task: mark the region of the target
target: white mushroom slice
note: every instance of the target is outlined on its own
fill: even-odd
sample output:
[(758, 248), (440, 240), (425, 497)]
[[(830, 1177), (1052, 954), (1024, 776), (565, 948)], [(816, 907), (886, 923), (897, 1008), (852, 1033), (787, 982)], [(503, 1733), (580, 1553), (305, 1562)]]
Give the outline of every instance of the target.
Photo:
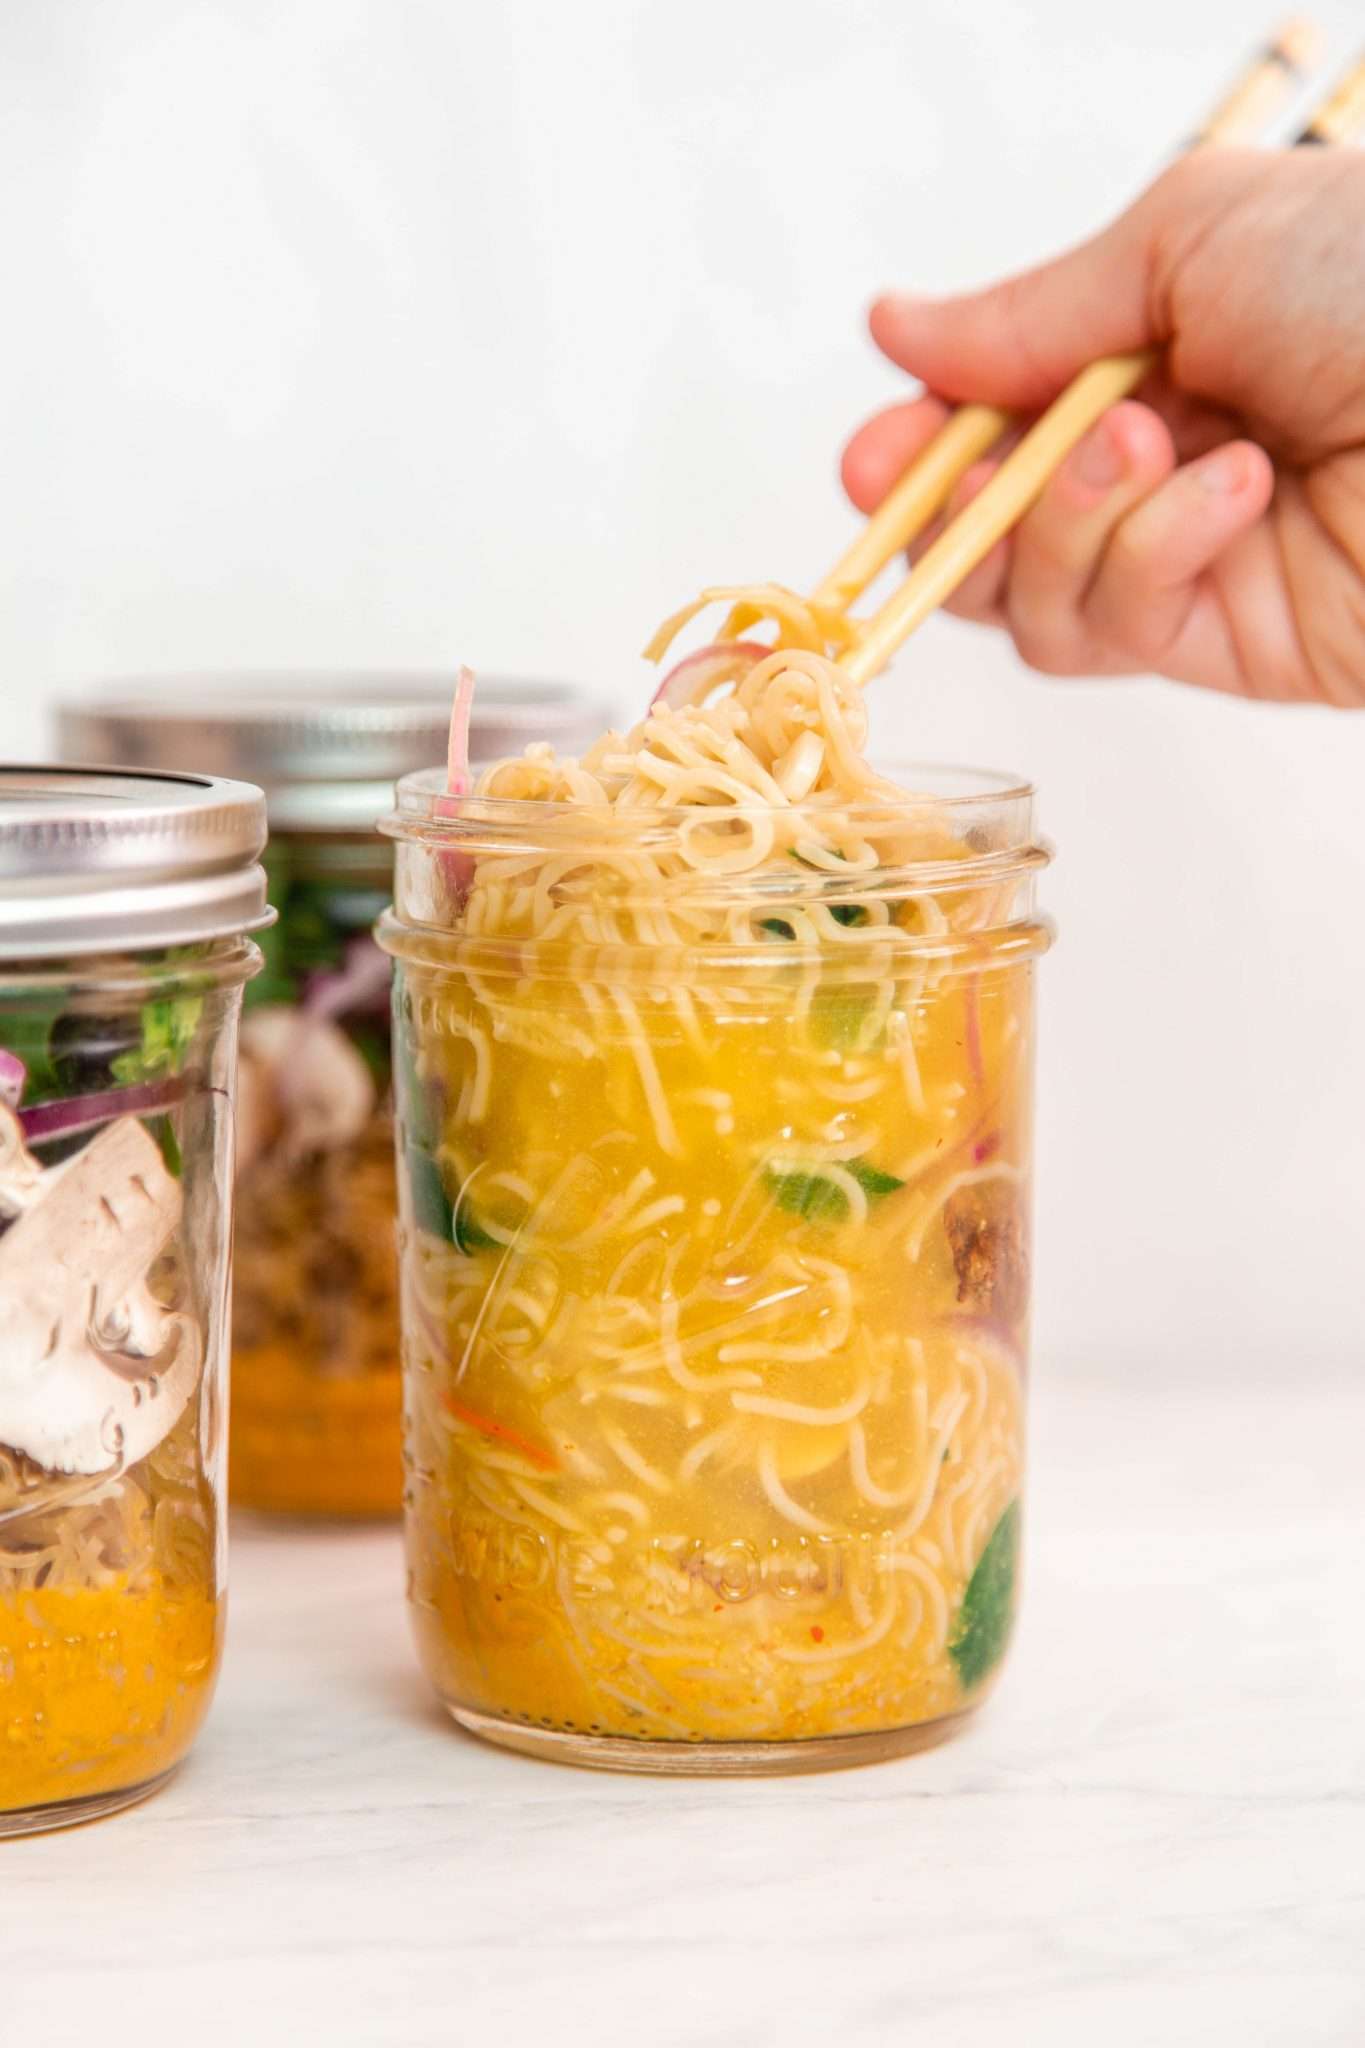
[(197, 1384), (204, 1350), (195, 1319), (166, 1309), (148, 1290), (146, 1276), (174, 1230), (181, 1214), (181, 1191), (147, 1132), (135, 1118), (120, 1118), (106, 1127), (78, 1155), (41, 1175), (36, 1192), (0, 1239), (0, 1441), (50, 1472), (92, 1474), (137, 1463), (156, 1447), (178, 1420)]
[(234, 1126), (235, 1142), (235, 1171), (240, 1176), (258, 1156), (269, 1150), (279, 1132), (281, 1120), (270, 1071), (262, 1060), (252, 1055), (243, 1042), (238, 1063)]
[(344, 1031), (331, 1021), (277, 1004), (257, 1008), (244, 1021), (241, 1034), (242, 1074), (251, 1073), (244, 1089), (250, 1106), (239, 1159), (244, 1164), (260, 1147), (272, 1120), (260, 1099), (260, 1088), (268, 1086), (280, 1127), (275, 1141), (288, 1156), (337, 1148), (359, 1135), (374, 1110), (378, 1095), (369, 1068)]
[(282, 1004), (268, 1004), (252, 1009), (243, 1016), (239, 1036), (240, 1054), (272, 1073), (287, 1062), (301, 1038), (301, 1027), (307, 1024), (303, 1013), (294, 1007)]
[(35, 1200), (44, 1177), (43, 1168), (27, 1149), (22, 1124), (13, 1108), (0, 1103), (0, 1217), (17, 1216)]

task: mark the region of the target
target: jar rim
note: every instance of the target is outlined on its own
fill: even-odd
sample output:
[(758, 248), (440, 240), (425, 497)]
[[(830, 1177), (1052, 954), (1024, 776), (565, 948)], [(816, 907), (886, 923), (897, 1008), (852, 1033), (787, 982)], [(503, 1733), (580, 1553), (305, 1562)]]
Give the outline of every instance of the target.
[[(402, 933), (460, 937), (461, 945), (517, 948), (523, 938), (502, 940), (491, 930), (462, 931), (464, 903), (480, 863), (490, 860), (495, 888), (545, 860), (565, 905), (590, 887), (585, 871), (601, 868), (613, 915), (678, 911), (691, 921), (693, 942), (708, 950), (766, 950), (775, 921), (810, 912), (844, 958), (887, 939), (891, 923), (910, 944), (897, 908), (904, 898), (975, 896), (990, 924), (1031, 918), (1032, 875), (1051, 860), (1050, 848), (1034, 833), (1032, 785), (999, 771), (920, 764), (900, 770), (899, 785), (883, 783), (852, 799), (830, 792), (795, 802), (654, 807), (448, 794), (439, 769), (404, 777), (381, 831), (397, 842), (394, 913), (381, 924), (380, 941), (391, 953), (405, 950)], [(930, 910), (926, 930), (912, 941), (921, 951), (935, 949), (942, 914)]]
[[(596, 806), (577, 801), (515, 798), (468, 793), (452, 797), (448, 789), (445, 768), (433, 767), (407, 773), (396, 782), (394, 809), (379, 822), (380, 831), (393, 838), (457, 832), (468, 823), (519, 825), (607, 816), (637, 825), (642, 833), (697, 818), (697, 806), (650, 806), (627, 812), (610, 805)], [(789, 809), (815, 817), (833, 810), (852, 819), (874, 815), (882, 819), (901, 811), (918, 814), (931, 805), (936, 814), (960, 819), (994, 805), (1016, 804), (1025, 807), (1022, 823), (1027, 830), (1037, 789), (1033, 782), (1012, 772), (987, 769), (968, 764), (917, 762), (894, 763), (878, 772), (895, 785), (895, 794), (880, 792), (861, 799), (824, 799), (794, 803)], [(725, 804), (725, 816), (770, 816), (778, 807), (757, 799), (753, 804)]]

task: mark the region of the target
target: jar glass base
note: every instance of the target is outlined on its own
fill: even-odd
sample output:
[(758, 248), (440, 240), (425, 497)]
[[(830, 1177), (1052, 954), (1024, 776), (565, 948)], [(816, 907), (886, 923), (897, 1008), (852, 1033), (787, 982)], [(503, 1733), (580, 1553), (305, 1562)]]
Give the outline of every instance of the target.
[(449, 1713), (464, 1730), (500, 1747), (537, 1758), (592, 1769), (648, 1774), (706, 1777), (772, 1776), (848, 1768), (887, 1760), (934, 1747), (956, 1735), (974, 1716), (974, 1707), (926, 1722), (891, 1729), (789, 1741), (681, 1742), (624, 1738), (539, 1727), (483, 1713), (446, 1701)]
[(72, 1827), (102, 1818), (149, 1798), (165, 1786), (179, 1768), (177, 1764), (155, 1776), (132, 1786), (79, 1798), (57, 1801), (0, 1813), (0, 1839), (34, 1834)]

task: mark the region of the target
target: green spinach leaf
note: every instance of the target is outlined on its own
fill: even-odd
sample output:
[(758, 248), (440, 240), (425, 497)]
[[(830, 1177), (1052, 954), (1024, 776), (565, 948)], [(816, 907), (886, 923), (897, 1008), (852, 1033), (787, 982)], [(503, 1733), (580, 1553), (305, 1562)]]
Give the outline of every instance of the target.
[(1015, 1501), (1006, 1508), (996, 1525), (968, 1583), (948, 1647), (964, 1687), (970, 1691), (984, 1680), (999, 1662), (1008, 1643), (1014, 1620), (1020, 1520), (1019, 1502)]
[(409, 1142), (404, 1150), (409, 1191), (415, 1223), (428, 1234), (452, 1241), (452, 1207), (437, 1163), (432, 1154), (417, 1144)]
[(815, 1170), (779, 1171), (766, 1168), (764, 1176), (778, 1207), (807, 1221), (843, 1221), (850, 1212), (847, 1197), (838, 1186)]
[(850, 1050), (860, 1046), (877, 999), (876, 989), (867, 983), (821, 985), (813, 994), (809, 1011), (810, 1034), (815, 1043), (828, 1049)]
[[(807, 1168), (765, 1169), (764, 1177), (778, 1207), (807, 1221), (838, 1223), (847, 1219), (850, 1205), (845, 1191), (816, 1165)], [(900, 1188), (902, 1181), (863, 1160), (839, 1161), (841, 1169), (853, 1177), (871, 1200), (878, 1200)]]
[(110, 1063), (110, 1072), (121, 1085), (133, 1085), (177, 1072), (193, 1040), (203, 1009), (203, 996), (157, 997), (143, 1005), (140, 1013), (141, 1043), (134, 1049), (117, 1055)]
[(893, 1193), (904, 1185), (903, 1180), (876, 1167), (869, 1162), (861, 1160), (845, 1161), (845, 1168), (858, 1182), (870, 1199), (877, 1199)]
[(462, 1201), (454, 1216), (454, 1241), (460, 1251), (468, 1255), (481, 1250), (500, 1248), (499, 1241), (487, 1233), (481, 1226), (468, 1201)]
[(26, 1106), (62, 1096), (65, 1092), (53, 1062), (51, 1038), (57, 1012), (49, 1008), (29, 1008), (21, 1002), (5, 1014), (3, 1029), (3, 1045), (22, 1062), (25, 1069), (24, 1102)]

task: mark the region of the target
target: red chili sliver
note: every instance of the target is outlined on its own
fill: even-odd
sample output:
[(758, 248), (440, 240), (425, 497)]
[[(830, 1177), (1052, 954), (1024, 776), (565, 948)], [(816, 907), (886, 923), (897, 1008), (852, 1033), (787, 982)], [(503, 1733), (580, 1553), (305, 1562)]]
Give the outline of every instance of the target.
[[(469, 730), (475, 680), (474, 671), (462, 664), (457, 674), (449, 731), (447, 762), (447, 797), (463, 797), (469, 786)], [(445, 848), (436, 856), (441, 873), (452, 896), (462, 903), (472, 876), (473, 862), (468, 854), (456, 848)], [(458, 806), (439, 796), (433, 807), (438, 818), (458, 816)]]
[(465, 1406), (448, 1393), (443, 1393), (441, 1397), (443, 1405), (454, 1418), (479, 1433), (491, 1439), (503, 1442), (519, 1452), (545, 1472), (559, 1470), (558, 1460), (549, 1450), (527, 1438), (511, 1427)]

